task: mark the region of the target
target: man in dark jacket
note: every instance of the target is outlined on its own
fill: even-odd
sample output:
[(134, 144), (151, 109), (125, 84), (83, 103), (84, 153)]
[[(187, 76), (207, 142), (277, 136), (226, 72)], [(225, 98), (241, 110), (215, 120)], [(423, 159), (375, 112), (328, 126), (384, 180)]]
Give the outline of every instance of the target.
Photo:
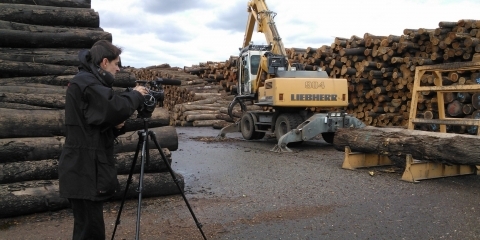
[(112, 197), (119, 186), (114, 157), (114, 141), (117, 136), (124, 133), (123, 123), (138, 109), (142, 107), (147, 90), (141, 86), (137, 86), (131, 91), (120, 93), (115, 93), (112, 88), (115, 74), (119, 69), (121, 49), (104, 40), (95, 43), (90, 50), (84, 50), (79, 53), (79, 59), (81, 63), (78, 74), (70, 81), (66, 94), (65, 118), (66, 134), (65, 144), (59, 160), (59, 174), (60, 196), (69, 199), (74, 215), (73, 239), (105, 239), (105, 228), (103, 216), (103, 201)]

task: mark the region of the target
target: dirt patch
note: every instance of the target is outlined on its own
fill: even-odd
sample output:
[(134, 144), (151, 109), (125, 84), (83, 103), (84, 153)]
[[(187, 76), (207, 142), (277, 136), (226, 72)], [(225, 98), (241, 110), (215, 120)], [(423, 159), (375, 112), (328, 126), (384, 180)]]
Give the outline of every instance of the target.
[(244, 141), (243, 139), (237, 138), (221, 138), (206, 136), (198, 136), (196, 137), (190, 137), (190, 139), (197, 141), (205, 142), (209, 143), (220, 142), (233, 142)]

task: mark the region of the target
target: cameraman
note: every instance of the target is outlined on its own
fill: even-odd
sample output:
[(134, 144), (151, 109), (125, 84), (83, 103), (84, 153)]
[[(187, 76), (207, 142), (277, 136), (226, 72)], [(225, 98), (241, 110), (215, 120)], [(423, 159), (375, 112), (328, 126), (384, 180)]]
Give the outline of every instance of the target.
[(62, 153), (59, 159), (59, 180), (60, 196), (68, 199), (73, 210), (74, 220), (73, 239), (105, 239), (105, 228), (103, 216), (103, 201), (112, 197), (119, 187), (114, 157), (114, 140), (119, 135), (125, 133), (123, 123), (138, 109), (143, 105), (144, 95), (148, 93), (144, 86), (137, 86), (131, 92), (115, 93), (112, 88), (114, 76), (119, 69), (120, 54), (122, 50), (104, 39), (95, 43), (90, 50), (83, 50), (79, 52), (79, 59), (81, 63), (78, 74), (70, 81), (66, 94), (65, 116), (66, 138)]

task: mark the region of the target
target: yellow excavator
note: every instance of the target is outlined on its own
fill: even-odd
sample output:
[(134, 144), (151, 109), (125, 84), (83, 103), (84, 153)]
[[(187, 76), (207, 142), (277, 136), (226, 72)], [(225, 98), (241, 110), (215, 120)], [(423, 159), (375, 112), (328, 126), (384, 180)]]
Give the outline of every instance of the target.
[[(217, 137), (222, 138), (229, 132), (241, 132), (243, 137), (248, 140), (263, 138), (266, 133), (275, 134), (278, 144), (271, 150), (276, 152), (291, 151), (288, 146), (296, 145), (322, 134), (323, 139), (329, 143), (333, 143), (335, 131), (339, 128), (352, 127), (362, 127), (366, 125), (356, 118), (347, 114), (343, 111), (330, 112), (334, 109), (342, 109), (348, 105), (348, 87), (346, 79), (330, 79), (325, 71), (305, 71), (302, 64), (289, 64), (286, 52), (274, 21), (275, 13), (269, 10), (264, 0), (250, 0), (247, 7), (249, 14), (243, 43), (237, 63), (238, 78), (237, 89), (237, 94), (228, 107), (228, 113), (233, 119), (233, 108), (239, 104), (243, 114), (239, 121), (222, 129)], [(251, 40), (256, 22), (257, 31), (265, 35), (268, 45), (254, 45)], [(263, 111), (256, 110), (248, 111), (245, 103), (249, 101), (262, 107)], [(312, 108), (317, 109), (325, 109), (325, 112), (311, 111)]]

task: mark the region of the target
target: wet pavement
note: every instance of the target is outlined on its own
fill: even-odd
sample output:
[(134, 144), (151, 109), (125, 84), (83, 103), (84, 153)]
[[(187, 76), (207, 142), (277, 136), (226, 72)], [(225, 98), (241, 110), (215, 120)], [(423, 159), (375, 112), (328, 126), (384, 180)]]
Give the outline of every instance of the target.
[[(322, 140), (309, 141), (298, 147), (292, 148), (292, 153), (276, 153), (269, 151), (276, 143), (276, 139), (264, 139), (256, 141), (244, 141), (239, 133), (227, 134), (227, 139), (220, 141), (213, 139), (220, 131), (211, 128), (178, 127), (179, 150), (172, 152), (172, 167), (185, 178), (185, 194), (208, 239), (480, 239), (480, 211), (479, 198), (480, 177), (475, 175), (427, 180), (416, 183), (401, 181), (402, 169), (386, 167), (369, 169), (347, 170), (341, 168), (344, 154)], [(203, 239), (185, 203), (180, 195), (143, 199), (141, 211), (141, 239)], [(0, 228), (0, 239), (67, 239), (71, 231), (71, 214), (67, 209), (62, 211), (8, 219), (8, 227)], [(116, 239), (134, 239), (137, 205), (135, 200), (129, 200), (126, 204)], [(105, 205), (105, 219), (108, 236), (112, 232), (118, 206), (116, 202)]]

